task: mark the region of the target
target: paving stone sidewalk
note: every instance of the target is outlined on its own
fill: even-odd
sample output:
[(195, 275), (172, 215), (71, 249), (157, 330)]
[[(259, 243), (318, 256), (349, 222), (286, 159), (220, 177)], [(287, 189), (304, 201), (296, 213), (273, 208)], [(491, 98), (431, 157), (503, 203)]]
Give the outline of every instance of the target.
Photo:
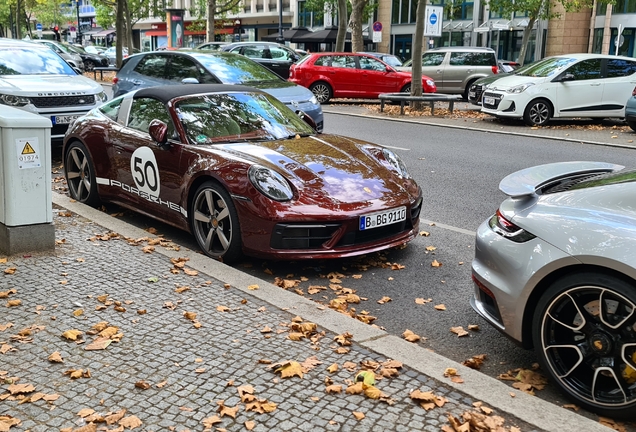
[[(122, 237), (109, 237), (107, 229), (64, 209), (54, 208), (57, 244), (55, 252), (8, 258), (0, 267), (0, 292), (9, 292), (8, 297), (0, 299), (0, 416), (10, 416), (21, 421), (9, 431), (68, 431), (123, 430), (126, 424), (139, 431), (160, 431), (247, 430), (253, 424), (253, 431), (438, 431), (448, 423), (448, 414), (458, 417), (473, 409), (474, 400), (437, 380), (404, 366), (396, 377), (378, 380), (376, 387), (396, 402), (392, 405), (360, 395), (345, 395), (348, 380), (353, 380), (363, 362), (382, 362), (389, 359), (353, 343), (346, 354), (336, 353), (335, 334), (328, 331), (314, 343), (309, 340), (293, 341), (287, 337), (294, 314), (276, 307), (208, 275), (177, 268), (168, 256), (158, 252), (166, 246), (156, 245), (154, 253), (144, 253), (145, 241), (133, 246)], [(281, 378), (266, 362), (304, 361), (314, 355), (321, 362), (301, 377)], [(121, 341), (113, 341), (103, 350), (84, 350), (96, 337), (85, 333), (104, 320), (117, 328)], [(412, 390), (431, 391), (447, 400), (444, 406), (427, 411), (408, 398)], [(239, 396), (239, 386), (252, 386), (257, 400), (277, 404), (272, 412), (247, 411), (248, 404)], [(506, 413), (492, 413), (503, 416), (507, 427), (515, 425), (523, 431), (537, 430)], [(225, 414), (213, 426), (205, 422), (219, 413), (220, 403), (230, 411), (238, 407), (235, 418)], [(125, 410), (122, 420), (88, 424), (87, 421)], [(83, 344), (67, 340), (61, 334), (74, 328), (83, 332)], [(327, 377), (344, 388), (341, 394), (325, 393)], [(10, 395), (11, 384), (33, 385), (34, 391)], [(59, 352), (65, 362), (59, 364), (47, 360), (52, 353)], [(74, 379), (64, 372), (81, 369), (84, 376)], [(36, 402), (27, 401), (38, 392), (49, 396)], [(141, 380), (151, 386), (145, 390), (134, 385)], [(330, 374), (326, 367), (338, 363), (338, 371)], [(355, 372), (344, 368), (345, 362), (355, 363)], [(11, 300), (21, 300), (18, 306), (5, 306)], [(353, 412), (364, 413), (364, 419), (357, 420)], [(196, 313), (190, 320), (183, 313)], [(271, 332), (261, 333), (266, 326)]]

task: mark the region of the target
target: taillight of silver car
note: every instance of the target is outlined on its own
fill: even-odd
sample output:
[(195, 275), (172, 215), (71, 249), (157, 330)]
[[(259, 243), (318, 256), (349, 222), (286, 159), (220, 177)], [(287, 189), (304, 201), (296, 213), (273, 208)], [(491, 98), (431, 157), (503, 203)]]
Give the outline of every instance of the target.
[(489, 220), (489, 226), (494, 232), (510, 240), (519, 243), (523, 243), (536, 237), (536, 236), (521, 228), (516, 225), (504, 217), (500, 210), (497, 210), (496, 214)]

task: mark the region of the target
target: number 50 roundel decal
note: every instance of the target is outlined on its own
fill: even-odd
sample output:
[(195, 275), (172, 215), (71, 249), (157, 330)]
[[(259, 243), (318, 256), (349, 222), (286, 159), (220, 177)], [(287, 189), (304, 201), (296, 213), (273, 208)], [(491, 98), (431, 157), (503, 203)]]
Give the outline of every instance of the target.
[(158, 165), (153, 151), (148, 147), (140, 147), (132, 153), (131, 162), (131, 170), (134, 181), (139, 191), (145, 192), (152, 196), (160, 196), (160, 179)]

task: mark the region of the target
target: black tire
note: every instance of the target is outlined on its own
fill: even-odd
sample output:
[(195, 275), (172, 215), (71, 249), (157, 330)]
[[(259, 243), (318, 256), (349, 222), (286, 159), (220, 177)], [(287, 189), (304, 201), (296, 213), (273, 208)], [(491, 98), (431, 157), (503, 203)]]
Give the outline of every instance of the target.
[(328, 83), (322, 81), (318, 81), (320, 82), (313, 83), (309, 88), (313, 93), (320, 104), (327, 103), (331, 99), (333, 95), (333, 91), (331, 87)]
[(476, 80), (469, 81), (466, 86), (462, 94), (463, 99), (467, 101), (469, 101), (468, 96), (468, 94), (470, 87), (478, 80), (474, 79)]
[(525, 123), (530, 126), (543, 126), (552, 118), (553, 112), (552, 106), (548, 100), (540, 98), (541, 99), (536, 99), (530, 102), (525, 109), (523, 118)]
[(93, 71), (96, 65), (92, 60), (87, 60), (84, 62), (85, 70), (88, 71)]
[(210, 257), (227, 262), (235, 261), (242, 256), (242, 241), (238, 215), (232, 200), (227, 191), (216, 182), (208, 181), (199, 186), (193, 197), (191, 208), (191, 228), (197, 242), (203, 251)]
[(554, 282), (542, 296), (534, 312), (532, 328), (534, 346), (543, 368), (567, 396), (586, 409), (611, 418), (632, 418), (636, 408), (636, 286), (620, 278), (599, 273), (582, 272), (563, 277)]
[(634, 131), (636, 132), (636, 121), (627, 121), (627, 125)]
[[(411, 93), (411, 83), (407, 83), (401, 90), (401, 92), (406, 93)], [(423, 92), (424, 94), (424, 91)]]
[(97, 206), (100, 202), (97, 190), (97, 186), (94, 166), (90, 155), (86, 148), (82, 143), (75, 141), (69, 146), (64, 159), (64, 170), (70, 196), (77, 201), (88, 205)]

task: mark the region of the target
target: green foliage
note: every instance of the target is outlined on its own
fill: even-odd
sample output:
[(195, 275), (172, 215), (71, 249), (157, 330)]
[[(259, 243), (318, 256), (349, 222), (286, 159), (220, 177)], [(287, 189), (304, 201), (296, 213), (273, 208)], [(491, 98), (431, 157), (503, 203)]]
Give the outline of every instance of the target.
[[(550, 19), (559, 17), (559, 14), (552, 11), (550, 7), (551, 0), (486, 0), (492, 12), (499, 12), (503, 16), (510, 16), (514, 13), (522, 13), (527, 12), (528, 18), (541, 19)], [(592, 7), (593, 0), (553, 0), (556, 2), (561, 3), (567, 12), (573, 12), (588, 7)], [(607, 4), (616, 2), (614, 0), (598, 0), (598, 2)]]
[[(323, 19), (325, 12), (329, 12), (333, 17), (337, 17), (338, 7), (337, 0), (306, 0), (305, 5), (306, 10), (314, 13), (317, 19)], [(379, 4), (376, 2), (372, 3), (368, 1), (363, 10), (363, 20), (369, 19), (377, 8)], [(352, 9), (350, 1), (347, 1), (348, 16), (351, 14)]]

